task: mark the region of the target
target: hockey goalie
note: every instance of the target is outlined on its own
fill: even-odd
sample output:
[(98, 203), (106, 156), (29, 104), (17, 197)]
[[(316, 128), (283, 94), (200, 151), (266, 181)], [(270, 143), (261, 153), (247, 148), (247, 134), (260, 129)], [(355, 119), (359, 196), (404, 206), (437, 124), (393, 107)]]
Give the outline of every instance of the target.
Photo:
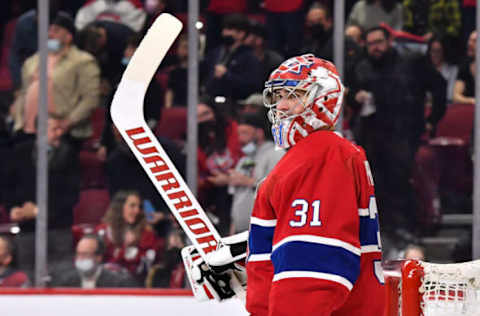
[[(351, 143), (333, 130), (341, 111), (344, 89), (334, 64), (310, 55), (303, 55), (288, 59), (273, 71), (265, 85), (264, 104), (268, 109), (275, 145), (289, 150), (268, 176), (258, 185), (256, 199), (251, 217), (249, 232), (223, 239), (219, 248), (202, 258), (192, 246), (185, 248), (182, 253), (195, 296), (200, 300), (211, 299), (223, 300), (241, 294), (246, 281), (246, 308), (252, 315), (339, 316), (382, 316), (384, 309), (384, 283), (381, 265), (381, 247), (373, 178), (363, 149)], [(230, 280), (240, 280), (240, 286)]]

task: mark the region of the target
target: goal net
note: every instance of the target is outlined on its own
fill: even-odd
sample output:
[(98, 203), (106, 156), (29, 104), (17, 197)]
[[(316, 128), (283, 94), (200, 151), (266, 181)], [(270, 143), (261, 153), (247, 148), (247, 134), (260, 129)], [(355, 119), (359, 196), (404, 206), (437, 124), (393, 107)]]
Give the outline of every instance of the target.
[(476, 261), (454, 264), (437, 264), (411, 260), (389, 263), (384, 266), (386, 281), (388, 306), (386, 316), (416, 316), (420, 315), (429, 316), (480, 316), (480, 260)]

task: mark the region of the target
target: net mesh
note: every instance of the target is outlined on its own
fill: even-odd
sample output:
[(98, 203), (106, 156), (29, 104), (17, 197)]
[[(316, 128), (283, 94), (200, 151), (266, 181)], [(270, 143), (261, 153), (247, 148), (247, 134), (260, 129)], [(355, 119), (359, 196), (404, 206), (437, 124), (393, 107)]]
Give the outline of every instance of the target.
[(476, 261), (457, 264), (437, 264), (422, 262), (421, 265), (424, 271), (424, 276), (419, 290), (423, 297), (421, 304), (422, 313), (426, 316), (480, 316), (480, 261)]

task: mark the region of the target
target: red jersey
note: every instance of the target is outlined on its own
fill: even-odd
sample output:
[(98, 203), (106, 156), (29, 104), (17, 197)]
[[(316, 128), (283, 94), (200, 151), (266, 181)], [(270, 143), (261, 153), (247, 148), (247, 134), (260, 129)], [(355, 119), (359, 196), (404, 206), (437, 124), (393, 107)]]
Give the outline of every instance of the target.
[(251, 220), (247, 266), (247, 310), (254, 316), (272, 315), (357, 316), (383, 315), (384, 306), (384, 292), (379, 229), (373, 180), (364, 151), (332, 131), (317, 131), (299, 142), (286, 153), (269, 175), (259, 186)]

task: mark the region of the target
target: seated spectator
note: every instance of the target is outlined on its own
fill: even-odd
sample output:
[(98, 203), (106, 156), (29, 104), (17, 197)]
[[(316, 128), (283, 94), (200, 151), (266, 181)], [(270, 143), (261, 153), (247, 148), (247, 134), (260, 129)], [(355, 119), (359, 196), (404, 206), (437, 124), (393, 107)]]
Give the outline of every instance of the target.
[(198, 151), (199, 195), (201, 201), (207, 211), (214, 216), (220, 235), (227, 235), (229, 230), (230, 222), (231, 195), (227, 193), (228, 175), (228, 170), (232, 169), (236, 164), (241, 155), (240, 145), (238, 138), (238, 126), (236, 122), (226, 117), (220, 108), (221, 104), (217, 104), (211, 99), (203, 98), (198, 105), (197, 109), (198, 131), (198, 141), (199, 147)]
[(119, 191), (114, 196), (101, 224), (96, 229), (97, 233), (103, 240), (106, 246), (104, 261), (117, 264), (129, 270), (139, 281), (143, 281), (149, 269), (157, 258), (159, 242), (152, 227), (148, 224), (141, 206), (141, 199), (138, 193), (131, 191)]
[(82, 29), (91, 22), (98, 20), (116, 21), (122, 23), (137, 32), (141, 31), (146, 21), (146, 14), (140, 2), (133, 0), (120, 0), (116, 1), (104, 0), (95, 0), (91, 1), (87, 1), (78, 11), (75, 17), (75, 25), (78, 30)]
[(179, 288), (184, 287), (184, 275), (185, 271), (181, 255), (181, 250), (185, 245), (183, 239), (183, 232), (177, 230), (173, 230), (168, 234), (166, 250), (162, 261), (153, 266), (148, 275), (146, 282), (146, 287), (151, 288)]
[(222, 96), (234, 100), (242, 99), (253, 93), (261, 88), (261, 66), (251, 47), (244, 44), (244, 41), (248, 34), (250, 25), (247, 18), (239, 14), (233, 14), (225, 17), (222, 32), (222, 36), (223, 44), (208, 53), (202, 66), (201, 74), (205, 83), (204, 87), (207, 94), (213, 97), (218, 96)]
[(359, 0), (353, 7), (347, 20), (347, 25), (356, 24), (361, 26), (365, 30), (378, 26), (381, 22), (385, 23), (396, 30), (401, 30), (403, 25), (403, 19), (402, 4), (394, 0)]
[[(170, 211), (155, 187), (115, 127), (110, 125), (113, 130), (114, 138), (114, 142), (113, 149), (109, 153), (105, 164), (107, 178), (108, 188), (110, 196), (114, 196), (117, 192), (122, 191), (134, 190), (142, 193), (142, 197), (150, 201), (155, 209), (155, 213), (150, 224), (155, 225), (154, 227), (159, 237), (164, 237), (168, 231), (171, 224), (169, 217)], [(185, 165), (185, 155), (181, 153), (176, 144), (168, 139), (158, 136), (158, 140), (176, 167), (180, 174), (184, 175)]]
[(431, 66), (441, 73), (444, 78), (447, 82), (447, 103), (450, 104), (453, 100), (453, 96), (454, 86), (457, 78), (458, 70), (457, 66), (448, 62), (447, 58), (448, 56), (447, 51), (447, 47), (444, 40), (440, 39), (439, 37), (433, 36), (430, 40), (428, 44), (427, 54), (428, 62)]
[(65, 271), (59, 270), (54, 272), (51, 284), (52, 287), (77, 287), (85, 289), (102, 288), (113, 288), (138, 287), (138, 284), (127, 271), (115, 271), (102, 264), (105, 248), (103, 242), (95, 235), (84, 235), (77, 244), (74, 264), (75, 268), (70, 268)]
[(167, 90), (165, 94), (165, 100), (164, 104), (167, 109), (173, 106), (181, 106), (185, 107), (187, 104), (188, 78), (187, 68), (188, 66), (188, 39), (185, 35), (181, 35), (178, 40), (176, 52), (177, 62), (172, 68), (169, 73), (168, 84)]
[(233, 194), (233, 199), (231, 211), (232, 215), (232, 220), (230, 230), (230, 235), (248, 230), (250, 225), (249, 221), (255, 198), (255, 192), (258, 182), (265, 178), (283, 156), (285, 152), (284, 150), (275, 150), (275, 144), (266, 136), (264, 117), (259, 114), (245, 114), (240, 117), (238, 121), (238, 137), (244, 156), (240, 159), (235, 167), (228, 171), (228, 175), (229, 193)]
[[(47, 84), (50, 92), (48, 96), (48, 112), (59, 116), (62, 127), (72, 144), (79, 150), (82, 142), (92, 134), (92, 127), (89, 119), (92, 112), (98, 105), (99, 89), (99, 69), (93, 56), (76, 48), (73, 42), (75, 31), (72, 18), (67, 13), (59, 12), (53, 21), (49, 28), (48, 80)], [(38, 109), (39, 79), (39, 54), (37, 53), (25, 61), (22, 70), (22, 88), (15, 101), (15, 121), (14, 130), (21, 133), (30, 134), (36, 133), (36, 120)]]
[(470, 36), (468, 41), (467, 54), (467, 60), (460, 66), (457, 79), (455, 82), (453, 93), (453, 103), (470, 104), (475, 104), (475, 75), (476, 70), (475, 55), (475, 49), (477, 37), (477, 32), (473, 31)]
[[(71, 227), (73, 223), (73, 208), (77, 201), (79, 194), (80, 178), (78, 162), (76, 152), (72, 145), (61, 136), (63, 132), (62, 121), (56, 117), (50, 116), (48, 120), (47, 135), (47, 142), (49, 147), (48, 158), (48, 185), (49, 191), (48, 206), (48, 238), (49, 264), (59, 264), (70, 261), (73, 255)], [(19, 264), (20, 268), (30, 273), (33, 271), (35, 255), (35, 221), (38, 211), (36, 196), (36, 170), (37, 152), (35, 139), (30, 139), (16, 145), (10, 155), (7, 179), (6, 206), (10, 213), (10, 220), (18, 223), (20, 227), (20, 233), (15, 237), (18, 246)]]
[(14, 244), (12, 240), (5, 236), (0, 236), (0, 288), (5, 287), (22, 287), (22, 288), (30, 286), (30, 281), (26, 273), (16, 269), (16, 249)]

